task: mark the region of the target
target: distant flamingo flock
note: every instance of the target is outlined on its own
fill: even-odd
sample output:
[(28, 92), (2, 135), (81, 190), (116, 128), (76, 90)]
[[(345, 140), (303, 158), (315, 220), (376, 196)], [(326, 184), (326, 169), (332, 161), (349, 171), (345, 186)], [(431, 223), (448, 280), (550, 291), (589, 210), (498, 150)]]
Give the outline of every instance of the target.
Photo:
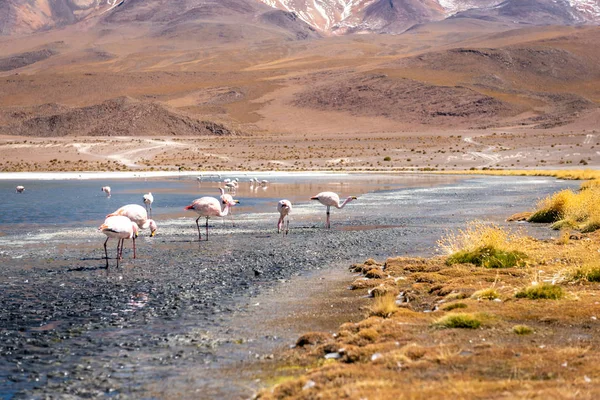
[[(136, 204), (127, 204), (107, 215), (105, 221), (99, 226), (98, 230), (107, 236), (104, 245), (106, 268), (109, 268), (107, 244), (111, 238), (117, 239), (116, 265), (119, 266), (119, 262), (122, 258), (124, 243), (126, 239), (132, 239), (133, 258), (136, 258), (136, 240), (140, 229), (150, 229), (150, 237), (154, 237), (158, 229), (156, 222), (152, 218), (152, 205), (154, 201), (154, 197), (150, 191), (142, 196), (144, 206)], [(235, 224), (232, 213), (232, 208), (240, 201), (233, 198), (240, 181), (236, 178), (223, 180), (224, 187), (219, 187), (220, 193), (220, 198), (205, 196), (192, 201), (184, 210), (194, 211), (198, 216), (196, 223), (199, 241), (203, 240), (199, 220), (205, 217), (205, 240), (208, 241), (209, 235), (209, 218), (214, 217), (225, 217), (230, 214), (234, 228)], [(330, 229), (330, 210), (332, 206), (341, 209), (358, 197), (349, 195), (340, 205), (339, 195), (333, 192), (321, 192), (309, 199), (318, 201), (326, 207), (326, 219), (325, 228)], [(279, 214), (277, 225), (277, 232), (287, 235), (289, 231), (289, 217), (292, 211), (292, 202), (286, 199), (278, 201), (276, 208)], [(270, 182), (251, 177), (250, 181), (251, 189), (254, 185), (265, 188)], [(111, 186), (102, 186), (101, 191), (105, 193), (107, 198), (111, 197)], [(24, 193), (25, 187), (20, 185), (16, 187), (16, 193)], [(198, 177), (196, 181), (201, 182), (203, 177)]]

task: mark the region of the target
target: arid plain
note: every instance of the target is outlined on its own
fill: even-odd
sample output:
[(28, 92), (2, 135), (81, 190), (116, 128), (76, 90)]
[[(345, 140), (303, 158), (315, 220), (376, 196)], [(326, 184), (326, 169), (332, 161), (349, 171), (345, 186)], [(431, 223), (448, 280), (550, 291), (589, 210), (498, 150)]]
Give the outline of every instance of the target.
[(125, 20), (92, 25), (86, 22), (32, 35), (0, 38), (0, 171), (167, 170), (338, 170), (460, 170), (474, 168), (583, 168), (598, 165), (600, 140), (597, 130), (600, 122), (600, 29), (596, 27), (529, 27), (465, 19), (450, 20), (417, 26), (401, 35), (355, 35), (339, 37), (291, 37), (288, 30), (219, 21), (189, 26), (180, 23), (176, 29), (161, 29)]

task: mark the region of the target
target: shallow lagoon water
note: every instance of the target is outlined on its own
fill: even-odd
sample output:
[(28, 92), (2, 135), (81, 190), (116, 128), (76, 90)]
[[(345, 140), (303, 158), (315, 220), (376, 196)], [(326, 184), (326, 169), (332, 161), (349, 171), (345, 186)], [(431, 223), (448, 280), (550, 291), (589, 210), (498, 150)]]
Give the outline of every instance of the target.
[[(0, 280), (0, 302), (6, 307), (0, 318), (0, 334), (5, 338), (0, 356), (0, 397), (34, 398), (49, 395), (117, 395), (136, 397), (170, 397), (182, 392), (192, 399), (194, 392), (210, 393), (209, 398), (246, 398), (257, 385), (247, 375), (237, 386), (228, 385), (232, 371), (240, 371), (251, 357), (291, 344), (300, 331), (314, 329), (307, 318), (300, 327), (285, 329), (248, 329), (273, 326), (272, 320), (290, 311), (284, 306), (269, 307), (268, 293), (284, 297), (287, 291), (276, 288), (290, 284), (289, 294), (297, 287), (315, 286), (313, 279), (330, 279), (333, 270), (342, 281), (347, 265), (372, 257), (380, 260), (393, 255), (434, 255), (436, 241), (447, 231), (476, 218), (502, 222), (510, 213), (531, 209), (538, 199), (563, 188), (579, 186), (578, 182), (563, 182), (552, 179), (509, 177), (467, 177), (424, 175), (354, 175), (292, 176), (271, 174), (267, 188), (242, 182), (236, 196), (242, 203), (233, 210), (237, 226), (233, 228), (229, 219), (211, 221), (211, 241), (198, 243), (193, 213), (182, 210), (192, 199), (205, 195), (218, 196), (216, 177), (197, 182), (193, 177), (88, 181), (25, 181), (26, 193), (14, 194), (15, 181), (0, 181), (0, 259), (4, 270)], [(123, 269), (104, 271), (103, 248), (104, 235), (95, 231), (105, 215), (126, 203), (141, 203), (142, 194), (151, 190), (155, 196), (154, 215), (160, 228), (157, 238), (139, 237), (137, 261), (131, 259), (129, 242), (124, 253)], [(360, 197), (342, 210), (332, 210), (332, 231), (323, 230), (326, 208), (308, 198), (324, 189)], [(277, 235), (275, 203), (285, 197), (295, 203), (288, 237)], [(546, 227), (521, 225), (537, 237), (553, 234)], [(99, 187), (110, 184), (114, 195), (107, 199)], [(297, 303), (302, 303), (303, 291), (296, 292)]]

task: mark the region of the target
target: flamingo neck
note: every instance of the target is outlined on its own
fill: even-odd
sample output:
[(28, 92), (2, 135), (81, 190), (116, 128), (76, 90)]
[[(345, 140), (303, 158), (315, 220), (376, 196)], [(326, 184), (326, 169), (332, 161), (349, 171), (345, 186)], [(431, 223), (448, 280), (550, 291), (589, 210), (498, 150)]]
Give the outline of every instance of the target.
[(347, 198), (345, 198), (347, 199), (340, 205), (339, 206), (339, 202), (336, 206), (335, 204), (336, 208), (341, 209), (348, 203), (353, 199), (351, 197)]
[(225, 206), (225, 208), (221, 211), (220, 212), (219, 216), (222, 217), (227, 216), (229, 212), (230, 208), (230, 204), (227, 203)]

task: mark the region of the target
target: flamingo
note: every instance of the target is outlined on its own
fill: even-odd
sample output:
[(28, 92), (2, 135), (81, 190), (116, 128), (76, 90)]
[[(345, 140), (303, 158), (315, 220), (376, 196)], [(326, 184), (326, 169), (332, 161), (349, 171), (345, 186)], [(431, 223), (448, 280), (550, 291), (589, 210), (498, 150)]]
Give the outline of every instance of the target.
[(17, 186), (16, 189), (16, 193), (20, 193), (24, 192), (25, 188), (24, 186)]
[[(280, 214), (280, 217), (278, 223), (278, 232), (279, 234), (282, 230), (283, 222), (284, 222), (284, 218), (289, 215), (289, 214), (292, 210), (292, 203), (288, 200), (283, 199), (285, 200), (280, 200), (277, 205), (277, 209)], [(289, 218), (288, 216), (285, 232), (286, 236), (287, 235), (289, 231)]]
[(101, 191), (105, 192), (107, 197), (110, 197), (111, 195), (111, 190), (110, 186), (105, 186), (101, 188)]
[(318, 200), (319, 202), (327, 207), (327, 212), (326, 228), (330, 229), (330, 207), (333, 206), (339, 209), (341, 209), (347, 204), (352, 201), (358, 198), (355, 196), (349, 196), (340, 206), (340, 200), (338, 194), (331, 192), (321, 192), (315, 196), (311, 197), (311, 200)]
[(150, 236), (153, 237), (156, 233), (157, 229), (157, 225), (153, 219), (148, 219), (147, 213), (145, 208), (140, 205), (136, 204), (129, 204), (119, 208), (114, 212), (107, 215), (107, 218), (113, 216), (123, 216), (127, 217), (132, 221), (136, 223), (140, 229), (145, 229), (150, 228), (151, 233)]
[(146, 206), (146, 211), (150, 214), (148, 215), (152, 216), (152, 205), (154, 198), (150, 191), (149, 193), (143, 195), (143, 201)]
[(109, 216), (98, 229), (107, 236), (104, 246), (106, 259), (106, 268), (109, 268), (107, 249), (107, 243), (110, 238), (118, 238), (117, 253), (117, 267), (118, 269), (120, 259), (122, 259), (122, 254), (124, 242), (125, 239), (133, 239), (133, 250), (134, 254), (132, 258), (136, 259), (136, 250), (135, 241), (138, 231), (138, 225), (125, 216)]
[[(227, 194), (223, 188), (219, 188), (221, 194), (220, 198), (221, 202), (221, 209), (223, 212), (225, 208), (227, 204), (229, 204), (231, 208), (232, 207), (239, 203), (239, 200), (234, 200), (231, 194)], [(231, 217), (233, 225), (235, 228), (235, 223), (232, 211), (232, 208), (229, 209), (229, 214)]]
[(226, 216), (229, 212), (231, 204), (226, 200), (224, 200), (225, 204), (224, 210), (221, 210), (221, 201), (213, 197), (203, 197), (193, 201), (192, 203), (184, 208), (186, 210), (192, 210), (199, 214), (199, 216), (196, 220), (198, 230), (199, 240), (201, 240), (200, 228), (198, 220), (202, 217), (206, 217), (206, 239), (208, 242), (208, 223), (209, 217), (213, 216), (217, 216), (222, 217)]

